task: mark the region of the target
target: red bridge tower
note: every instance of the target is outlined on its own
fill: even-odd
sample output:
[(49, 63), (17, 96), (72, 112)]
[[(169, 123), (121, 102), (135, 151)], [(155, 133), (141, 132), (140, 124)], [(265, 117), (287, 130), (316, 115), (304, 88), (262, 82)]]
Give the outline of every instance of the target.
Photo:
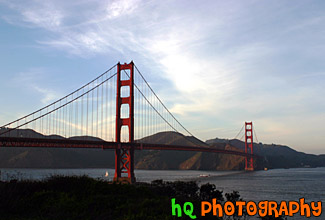
[[(253, 123), (251, 122), (245, 122), (245, 153), (248, 154), (253, 155)], [(248, 171), (253, 171), (254, 169), (254, 164), (253, 157), (251, 156), (246, 156), (245, 159), (245, 170)]]
[[(127, 126), (129, 131), (129, 143), (134, 143), (134, 65), (132, 61), (131, 63), (127, 64), (117, 64), (117, 85), (116, 108), (116, 127), (115, 140), (118, 144), (118, 147), (115, 151), (115, 172), (114, 181), (121, 182), (125, 182), (134, 183), (136, 179), (134, 173), (134, 146), (130, 145), (123, 145), (121, 141), (121, 134), (122, 126)], [(121, 118), (121, 106), (125, 104), (129, 105), (129, 118)], [(129, 97), (121, 97), (121, 87), (129, 85)], [(127, 80), (121, 80), (121, 71), (129, 71), (130, 78)], [(123, 172), (127, 174), (127, 176), (122, 176)]]

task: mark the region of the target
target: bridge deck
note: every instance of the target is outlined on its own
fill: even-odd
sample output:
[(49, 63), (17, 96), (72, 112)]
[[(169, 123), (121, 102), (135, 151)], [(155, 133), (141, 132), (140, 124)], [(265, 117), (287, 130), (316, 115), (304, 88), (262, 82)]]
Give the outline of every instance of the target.
[(138, 143), (126, 143), (122, 142), (122, 143), (102, 141), (84, 140), (59, 139), (41, 138), (28, 138), (6, 137), (0, 137), (0, 147), (30, 147), (61, 148), (86, 148), (113, 149), (124, 148), (129, 150), (132, 146), (136, 150), (166, 150), (187, 151), (206, 152), (227, 154), (252, 157), (259, 157), (256, 155), (247, 154), (240, 151), (236, 151), (219, 149), (214, 147), (206, 146), (191, 146), (169, 145), (160, 144)]

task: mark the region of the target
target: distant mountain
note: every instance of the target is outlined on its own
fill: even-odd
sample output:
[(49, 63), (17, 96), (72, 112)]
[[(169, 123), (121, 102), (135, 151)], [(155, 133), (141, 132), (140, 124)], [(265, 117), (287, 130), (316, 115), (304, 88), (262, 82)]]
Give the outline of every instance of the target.
[[(186, 161), (193, 157), (197, 152), (183, 151), (158, 151), (150, 150), (148, 151), (136, 151), (136, 155), (135, 160), (136, 164), (136, 168), (141, 169), (180, 169), (182, 168), (181, 164)], [(150, 136), (137, 140), (137, 142), (148, 143), (152, 143), (172, 145), (197, 146), (197, 145), (204, 146), (208, 146), (207, 144), (194, 137), (185, 136), (179, 133), (175, 132), (161, 132)]]
[[(0, 148), (0, 168), (101, 168), (114, 168), (115, 162), (114, 150), (88, 149), (65, 149), (43, 148)], [(140, 151), (135, 151), (135, 165), (136, 169), (181, 169), (204, 170), (242, 170), (244, 167), (244, 157), (232, 155), (184, 151), (165, 151), (144, 150)], [(285, 168), (311, 166), (312, 167), (321, 166), (325, 166), (325, 155), (319, 155), (319, 156), (298, 152), (286, 146), (276, 145), (261, 144), (254, 144), (254, 153), (262, 156), (256, 162), (257, 169), (261, 169), (265, 167), (272, 168)], [(186, 136), (176, 132), (160, 132), (138, 140), (136, 142), (193, 146), (197, 145), (204, 146), (209, 146), (221, 149), (240, 151), (244, 151), (244, 144), (241, 140), (213, 139), (203, 142), (194, 137)], [(45, 136), (30, 129), (20, 129), (11, 133), (11, 136), (45, 138), (55, 138), (64, 139), (64, 137), (58, 136)], [(101, 139), (89, 136), (70, 137), (70, 139), (81, 140), (96, 140), (100, 141)]]
[[(86, 149), (64, 149), (42, 148), (0, 148), (0, 167), (5, 168), (66, 168), (99, 167), (114, 168), (115, 162), (114, 150)], [(207, 170), (226, 169), (239, 169), (243, 167), (243, 158), (236, 156), (230, 161), (231, 155), (222, 155), (207, 153), (202, 153), (182, 151), (162, 151), (144, 150), (135, 152), (135, 167), (138, 169), (203, 169)], [(185, 136), (179, 133), (173, 132), (162, 132), (137, 140), (137, 142), (150, 143), (155, 143), (177, 145), (196, 146), (194, 145), (208, 146), (207, 144), (194, 137)], [(45, 136), (30, 129), (22, 129), (11, 132), (11, 136), (45, 138), (57, 138), (62, 139), (65, 137), (57, 136)], [(101, 140), (97, 138), (81, 136), (82, 137), (72, 137), (69, 139), (82, 140)], [(231, 148), (225, 144), (220, 144), (220, 148)]]
[[(197, 170), (238, 170), (244, 168), (244, 158), (236, 155), (230, 155), (200, 152), (182, 151), (138, 151), (136, 154), (136, 167), (139, 169), (174, 169)], [(211, 146), (206, 143), (201, 141), (195, 137), (187, 136), (174, 132), (161, 132), (141, 139), (139, 142), (152, 143), (156, 143), (174, 145), (197, 146)], [(240, 150), (222, 142), (221, 144), (212, 146), (222, 149), (233, 150)]]
[[(114, 150), (88, 149), (72, 149), (40, 148), (16, 148), (2, 147), (0, 150), (0, 167), (3, 168), (80, 168), (87, 167), (91, 168), (102, 167), (114, 167)], [(22, 137), (45, 138), (65, 139), (62, 136), (54, 135), (45, 136), (31, 129), (19, 129), (10, 132), (11, 137)], [(72, 137), (69, 139), (80, 140), (102, 140), (98, 138), (87, 136)], [(3, 132), (5, 128), (1, 128), (0, 133)]]
[[(299, 152), (287, 146), (281, 145), (272, 144), (254, 143), (254, 153), (265, 158), (260, 165), (270, 168), (286, 168), (309, 167), (325, 167), (325, 155), (318, 155), (308, 154), (301, 152)], [(205, 142), (211, 145), (223, 143), (228, 144), (242, 150), (246, 149), (245, 148), (245, 143), (237, 139), (222, 139), (217, 138), (209, 140)]]

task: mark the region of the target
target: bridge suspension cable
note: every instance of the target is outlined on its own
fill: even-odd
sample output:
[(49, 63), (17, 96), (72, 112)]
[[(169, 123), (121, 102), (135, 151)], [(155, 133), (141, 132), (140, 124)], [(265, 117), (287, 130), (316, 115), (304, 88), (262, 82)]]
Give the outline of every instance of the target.
[[(0, 132), (0, 136), (9, 136), (49, 138), (79, 138), (87, 139), (91, 136), (103, 140), (115, 141), (116, 85), (116, 64), (113, 67), (101, 74), (93, 80), (58, 100), (40, 109), (2, 126)], [(136, 99), (135, 104), (135, 140), (142, 142), (156, 142), (158, 140), (164, 144), (185, 144), (180, 140), (185, 139), (193, 146), (206, 145), (204, 142), (198, 141), (191, 132), (182, 125), (170, 111), (154, 91), (137, 67), (135, 66), (136, 74), (134, 76), (135, 80), (134, 84), (135, 90), (134, 98)], [(126, 142), (128, 135), (128, 130), (121, 128), (121, 141)], [(121, 105), (121, 117), (125, 119), (130, 112)], [(121, 76), (123, 80), (131, 78), (125, 70)], [(122, 86), (121, 91), (122, 96), (127, 93)]]
[(243, 130), (245, 125), (244, 124), (238, 133), (235, 137), (234, 139), (235, 139), (240, 135)]
[(195, 137), (192, 133), (183, 126), (175, 117), (168, 109), (163, 103), (153, 90), (149, 84), (143, 76), (141, 72), (139, 70), (135, 64), (135, 67), (139, 74), (147, 85), (151, 91), (158, 100), (160, 103), (169, 114), (183, 129), (191, 136)]
[[(103, 125), (109, 115), (106, 113), (106, 118), (104, 118), (104, 107), (107, 113), (108, 110), (108, 106), (113, 104), (112, 100), (108, 100), (108, 89), (113, 94), (115, 84), (109, 85), (108, 81), (112, 81), (117, 72), (113, 72), (115, 65), (114, 66), (98, 76), (93, 80), (83, 86), (60, 99), (40, 109), (7, 124), (1, 127), (0, 134), (2, 136), (11, 136), (10, 132), (17, 131), (12, 136), (20, 136), (24, 137), (28, 136), (37, 136), (42, 138), (46, 136), (56, 136), (57, 138), (87, 135), (90, 127), (93, 135), (94, 135), (94, 127), (98, 138), (99, 123), (103, 129)], [(104, 101), (104, 87), (106, 91), (106, 104)], [(89, 115), (91, 115), (91, 125), (89, 122)], [(97, 98), (93, 97), (95, 92)], [(96, 117), (96, 124), (94, 121), (94, 117)], [(25, 129), (24, 131), (20, 130), (21, 128)], [(96, 105), (96, 109), (94, 105), (94, 101)], [(85, 123), (86, 125), (86, 129), (84, 129)], [(109, 132), (113, 134), (113, 130)], [(34, 130), (36, 133), (32, 134)], [(26, 130), (27, 128), (32, 130)]]
[(99, 79), (101, 77), (106, 74), (114, 68), (117, 66), (115, 65), (97, 77), (93, 80), (76, 90), (67, 95), (60, 99), (40, 109), (22, 117), (15, 120), (2, 126), (2, 127), (6, 127), (10, 126), (10, 125), (15, 123), (26, 118), (35, 114), (45, 109), (46, 109), (51, 106), (56, 104), (77, 92), (83, 89), (87, 86), (88, 86), (92, 83)]
[[(184, 132), (194, 138), (196, 137), (179, 122), (176, 118), (168, 109), (154, 91), (137, 67), (135, 65), (136, 72), (139, 74), (135, 74), (135, 79), (134, 86), (136, 89), (136, 97), (134, 97), (138, 100), (136, 103), (136, 112), (140, 112), (144, 110), (148, 116), (144, 117), (137, 117), (136, 124), (137, 128), (138, 127), (146, 123), (148, 131), (144, 130), (145, 135), (141, 135), (142, 137), (149, 136), (153, 134), (158, 135), (159, 131), (161, 136), (163, 136), (163, 141), (166, 143), (175, 143), (181, 136), (194, 146), (205, 145), (204, 143), (191, 138), (187, 136), (182, 135)], [(141, 128), (139, 128), (135, 131), (138, 131), (138, 135), (136, 135), (140, 141), (151, 141), (147, 139), (145, 140), (140, 140), (139, 131), (141, 132)], [(155, 122), (155, 127), (153, 132), (150, 124)], [(129, 79), (130, 77), (125, 70), (124, 73)], [(169, 132), (168, 126), (173, 132), (166, 133), (168, 130)], [(157, 137), (151, 140), (156, 141)], [(165, 134), (160, 133), (165, 131)], [(142, 96), (142, 99), (138, 99)], [(185, 131), (183, 132), (179, 130)], [(140, 76), (140, 78), (137, 77)]]
[(257, 143), (259, 143), (255, 129), (255, 125), (253, 128), (255, 138), (256, 138)]

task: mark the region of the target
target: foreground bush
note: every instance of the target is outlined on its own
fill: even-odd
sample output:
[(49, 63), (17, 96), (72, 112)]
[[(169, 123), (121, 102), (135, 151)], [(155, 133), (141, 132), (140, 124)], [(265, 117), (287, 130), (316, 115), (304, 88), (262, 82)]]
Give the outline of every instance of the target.
[[(176, 198), (178, 203), (182, 203), (190, 201), (194, 204), (197, 219), (219, 219), (214, 216), (210, 216), (200, 217), (200, 201), (216, 198), (219, 203), (225, 200), (222, 191), (218, 191), (213, 184), (205, 184), (199, 187), (195, 182), (164, 182), (160, 180), (154, 181), (150, 184), (144, 184), (126, 185), (114, 184), (84, 176), (80, 177), (67, 177), (58, 176), (42, 181), (22, 181), (0, 182), (0, 219), (43, 219), (56, 220), (79, 219), (77, 220), (92, 219), (129, 220), (142, 219), (140, 220), (153, 219), (161, 220), (170, 219), (189, 219), (189, 217), (178, 218), (171, 215), (171, 198)], [(237, 191), (232, 193), (226, 193), (226, 200), (241, 200)], [(234, 219), (242, 219), (238, 218), (231, 218)]]

